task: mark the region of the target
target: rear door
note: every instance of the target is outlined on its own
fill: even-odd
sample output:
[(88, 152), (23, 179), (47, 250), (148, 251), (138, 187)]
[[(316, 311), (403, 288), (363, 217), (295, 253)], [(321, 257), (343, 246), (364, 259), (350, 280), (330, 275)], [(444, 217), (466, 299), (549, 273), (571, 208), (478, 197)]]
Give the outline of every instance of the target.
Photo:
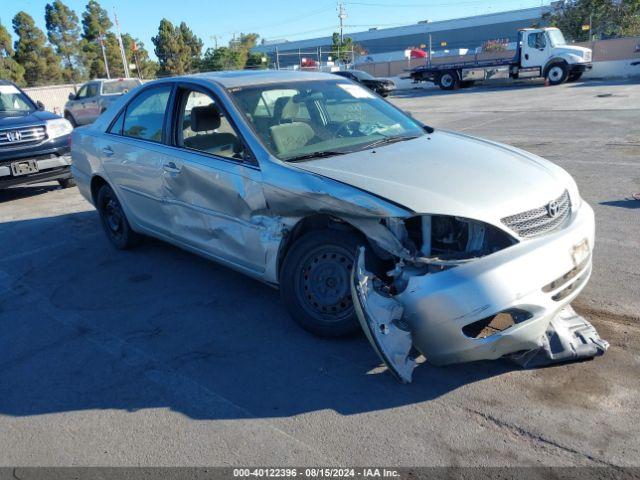
[(175, 98), (174, 117), (172, 121), (173, 131), (171, 141), (174, 147), (173, 157), (163, 172), (166, 199), (174, 234), (181, 242), (218, 259), (249, 270), (259, 275), (264, 272), (266, 253), (261, 237), (265, 228), (253, 212), (266, 210), (267, 206), (263, 194), (260, 169), (229, 117), (225, 108), (213, 93), (199, 86), (185, 83), (178, 88)]
[(171, 227), (163, 201), (164, 195), (163, 168), (172, 161), (171, 152), (167, 146), (165, 129), (168, 109), (173, 88), (172, 83), (153, 86), (145, 89), (135, 96), (121, 112), (109, 129), (108, 134), (101, 137), (96, 146), (106, 172), (127, 213), (136, 224), (165, 235)]
[(77, 124), (84, 124), (86, 117), (84, 107), (87, 96), (88, 84), (81, 87), (77, 94), (75, 98), (68, 107), (68, 108), (74, 119)]

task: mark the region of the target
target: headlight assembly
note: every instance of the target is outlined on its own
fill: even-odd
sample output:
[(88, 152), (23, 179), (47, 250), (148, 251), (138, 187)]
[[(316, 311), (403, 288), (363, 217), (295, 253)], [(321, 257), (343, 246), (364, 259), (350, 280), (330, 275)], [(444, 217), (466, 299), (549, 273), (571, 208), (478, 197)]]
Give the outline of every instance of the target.
[(61, 137), (69, 134), (73, 131), (73, 127), (70, 122), (62, 118), (47, 120), (46, 123), (46, 128), (49, 139), (53, 139)]

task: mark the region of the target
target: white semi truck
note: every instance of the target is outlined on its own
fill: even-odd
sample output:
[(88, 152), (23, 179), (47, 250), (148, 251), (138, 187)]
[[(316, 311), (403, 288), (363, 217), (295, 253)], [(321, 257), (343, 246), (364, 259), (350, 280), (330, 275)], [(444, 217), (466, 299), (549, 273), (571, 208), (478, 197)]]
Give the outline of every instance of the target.
[(480, 60), (477, 55), (468, 61), (464, 60), (459, 62), (430, 64), (413, 69), (410, 74), (414, 82), (429, 81), (435, 83), (445, 90), (451, 90), (470, 85), (477, 81), (497, 79), (511, 79), (544, 77), (552, 85), (557, 85), (567, 81), (577, 81), (585, 71), (591, 69), (592, 51), (588, 48), (567, 44), (561, 31), (556, 28), (528, 28), (519, 30), (515, 55), (494, 59)]

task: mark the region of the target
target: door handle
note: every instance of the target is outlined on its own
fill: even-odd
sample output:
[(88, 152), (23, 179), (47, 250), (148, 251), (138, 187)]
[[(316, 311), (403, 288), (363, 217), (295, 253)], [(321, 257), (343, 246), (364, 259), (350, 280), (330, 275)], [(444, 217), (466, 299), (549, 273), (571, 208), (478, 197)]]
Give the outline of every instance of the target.
[(114, 152), (110, 146), (108, 146), (103, 148), (102, 147), (102, 151), (104, 155), (109, 156), (113, 156), (114, 154)]
[(163, 170), (168, 173), (178, 174), (182, 170), (173, 162), (167, 162), (169, 163), (163, 165)]

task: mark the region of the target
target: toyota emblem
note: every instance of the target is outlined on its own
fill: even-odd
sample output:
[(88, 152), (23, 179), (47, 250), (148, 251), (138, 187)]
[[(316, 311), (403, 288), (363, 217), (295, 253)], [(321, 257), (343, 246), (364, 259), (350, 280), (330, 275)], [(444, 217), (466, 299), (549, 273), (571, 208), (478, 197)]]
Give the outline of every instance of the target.
[(555, 201), (552, 201), (548, 204), (547, 209), (549, 217), (554, 218), (558, 215), (559, 211), (559, 206), (560, 208), (558, 201), (554, 200)]
[(22, 139), (22, 135), (20, 131), (9, 131), (11, 132), (7, 132), (7, 141), (10, 142), (16, 142), (21, 140)]

